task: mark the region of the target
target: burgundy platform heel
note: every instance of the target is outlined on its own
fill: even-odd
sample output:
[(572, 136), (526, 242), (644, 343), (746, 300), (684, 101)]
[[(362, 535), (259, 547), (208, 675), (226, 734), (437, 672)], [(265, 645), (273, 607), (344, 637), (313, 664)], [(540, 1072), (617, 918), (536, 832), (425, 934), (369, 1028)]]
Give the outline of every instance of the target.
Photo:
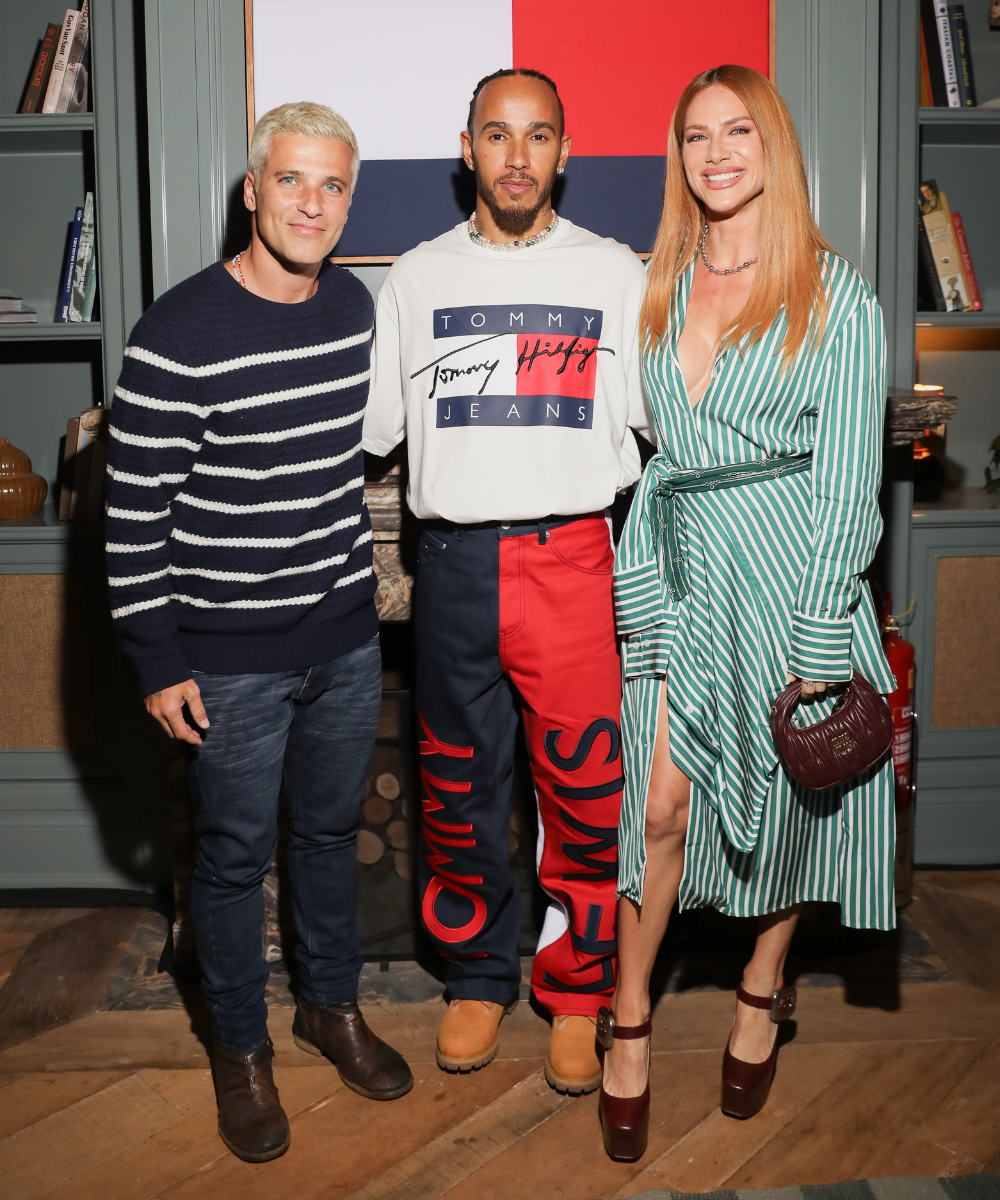
[[(650, 1100), (650, 1089), (648, 1080), (649, 1056), (647, 1051), (647, 1083), (644, 1091), (640, 1096), (622, 1098), (609, 1095), (601, 1084), (599, 1099), (599, 1113), (605, 1149), (611, 1160), (622, 1162), (636, 1162), (645, 1152), (647, 1147)], [(651, 1019), (636, 1027), (618, 1026), (610, 1009), (601, 1006), (597, 1020), (597, 1042), (607, 1051), (611, 1049), (614, 1039), (631, 1040), (649, 1036), (651, 1032)]]
[[(766, 1103), (774, 1076), (780, 1041), (777, 1036), (769, 1058), (760, 1063), (748, 1063), (733, 1056), (727, 1044), (723, 1059), (721, 1108), (724, 1114), (737, 1118), (744, 1119), (754, 1116)], [(797, 989), (793, 986), (775, 990), (770, 997), (758, 997), (746, 992), (740, 984), (737, 989), (737, 998), (748, 1006), (769, 1011), (771, 1021), (779, 1023), (792, 1017), (797, 1005)]]

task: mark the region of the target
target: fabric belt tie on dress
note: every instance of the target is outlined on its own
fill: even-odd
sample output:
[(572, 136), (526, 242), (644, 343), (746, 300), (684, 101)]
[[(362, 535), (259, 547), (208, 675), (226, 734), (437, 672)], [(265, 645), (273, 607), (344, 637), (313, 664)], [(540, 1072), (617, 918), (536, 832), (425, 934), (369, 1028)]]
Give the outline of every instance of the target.
[(812, 454), (806, 454), (704, 468), (671, 471), (667, 477), (660, 477), (647, 494), (647, 515), (663, 583), (672, 602), (682, 599), (690, 592), (681, 544), (676, 496), (680, 494), (714, 491), (743, 486), (766, 479), (782, 477), (811, 469)]

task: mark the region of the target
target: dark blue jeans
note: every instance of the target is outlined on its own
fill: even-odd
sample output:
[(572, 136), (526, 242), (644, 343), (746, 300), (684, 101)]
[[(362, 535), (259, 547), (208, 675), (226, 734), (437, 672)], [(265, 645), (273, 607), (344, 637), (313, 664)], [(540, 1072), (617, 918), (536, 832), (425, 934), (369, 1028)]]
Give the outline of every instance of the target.
[(196, 814), (196, 856), (191, 895), (191, 908), (205, 996), (216, 1041), (243, 1052), (267, 1039), (265, 991), (269, 970), (262, 953), (263, 881), (276, 854), (279, 789), (284, 785), (289, 817), (288, 870), (298, 942), (296, 952), (302, 998), (318, 1009), (355, 998), (361, 961), (356, 921), (355, 841), (365, 783), (374, 745), (381, 698), (381, 657), (378, 636), (363, 646), (320, 666), (289, 672), (231, 675), (194, 672), (211, 725), (201, 747), (191, 748), (188, 777)]

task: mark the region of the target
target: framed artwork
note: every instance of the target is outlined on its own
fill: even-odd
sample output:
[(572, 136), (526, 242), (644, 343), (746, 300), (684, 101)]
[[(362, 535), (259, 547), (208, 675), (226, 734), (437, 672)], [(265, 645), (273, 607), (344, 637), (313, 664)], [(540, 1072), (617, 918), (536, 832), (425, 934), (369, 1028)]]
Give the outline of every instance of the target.
[(672, 111), (684, 86), (697, 72), (729, 61), (743, 64), (774, 77), (774, 0), (466, 0), (246, 0), (248, 130), (257, 116), (288, 101), (311, 100), (327, 104), (346, 117), (357, 135), (363, 162), (348, 222), (334, 255), (343, 261), (385, 262), (467, 218), (475, 207), (474, 178), (462, 161), (459, 137), (477, 81), (498, 69), (513, 66), (539, 69), (556, 81), (573, 141), (570, 159), (553, 195), (555, 209), (574, 222), (644, 253), (651, 249), (662, 204), (666, 138)]

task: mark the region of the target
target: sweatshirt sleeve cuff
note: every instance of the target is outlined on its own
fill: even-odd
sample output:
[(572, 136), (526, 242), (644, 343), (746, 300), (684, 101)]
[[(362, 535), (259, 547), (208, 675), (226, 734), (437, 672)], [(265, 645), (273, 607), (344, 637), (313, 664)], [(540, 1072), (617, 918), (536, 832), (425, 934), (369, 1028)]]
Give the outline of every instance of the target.
[(145, 697), (192, 678), (192, 672), (184, 657), (179, 645), (174, 641), (167, 645), (151, 651), (145, 648), (141, 651), (126, 644), (125, 649), (137, 672), (141, 694)]
[(852, 676), (851, 657), (853, 625), (850, 617), (838, 619), (820, 619), (795, 611), (793, 615), (792, 631), (788, 670), (801, 678), (829, 682), (848, 682)]

